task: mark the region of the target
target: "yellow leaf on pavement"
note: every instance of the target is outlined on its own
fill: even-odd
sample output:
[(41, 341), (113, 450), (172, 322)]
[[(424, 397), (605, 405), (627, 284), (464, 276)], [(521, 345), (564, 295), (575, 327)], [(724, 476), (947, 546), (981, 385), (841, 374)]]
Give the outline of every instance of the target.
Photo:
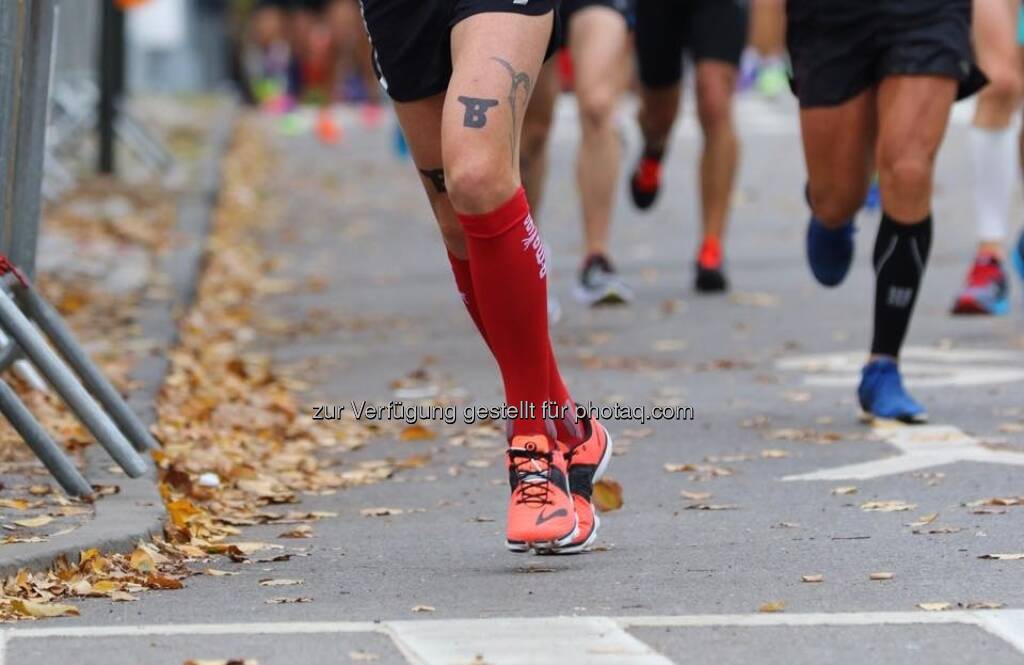
[(623, 493), (621, 485), (615, 480), (606, 477), (601, 480), (594, 483), (593, 488), (592, 499), (596, 508), (601, 512), (608, 512), (620, 509), (623, 505)]
[(39, 618), (49, 618), (63, 616), (78, 616), (79, 612), (78, 608), (72, 605), (56, 603), (45, 603), (24, 599), (16, 599), (11, 599), (11, 607), (15, 613), (28, 617)]

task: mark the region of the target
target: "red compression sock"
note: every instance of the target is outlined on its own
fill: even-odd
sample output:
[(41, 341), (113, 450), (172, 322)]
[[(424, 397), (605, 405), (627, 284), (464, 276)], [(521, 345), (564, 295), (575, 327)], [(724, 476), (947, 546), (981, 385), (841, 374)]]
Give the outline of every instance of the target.
[[(566, 409), (568, 421), (556, 418), (555, 423), (558, 439), (569, 447), (573, 447), (579, 443), (581, 437), (578, 427), (575, 423), (575, 404), (560, 374), (548, 336), (548, 363), (549, 401)], [(448, 257), (457, 286), (466, 309), (489, 349), (494, 352), (481, 316), (473, 283), (469, 261), (455, 256), (449, 250)]]
[(524, 190), (520, 187), (511, 198), (492, 212), (476, 215), (457, 214), (465, 232), (471, 265), (472, 298), (467, 300), (467, 308), (473, 300), (478, 308), (482, 331), (498, 363), (505, 387), (507, 405), (517, 408), (526, 407), (533, 411), (520, 413), (513, 423), (513, 434), (548, 434), (541, 405), (549, 399), (549, 381), (550, 345), (547, 326), (546, 291), (547, 258), (544, 246), (530, 212)]

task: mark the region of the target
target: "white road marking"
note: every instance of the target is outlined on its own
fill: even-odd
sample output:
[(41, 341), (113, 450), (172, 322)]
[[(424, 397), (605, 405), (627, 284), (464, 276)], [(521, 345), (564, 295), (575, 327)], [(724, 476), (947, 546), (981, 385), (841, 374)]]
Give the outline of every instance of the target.
[[(957, 349), (947, 350), (924, 347), (908, 347), (901, 353), (901, 370), (909, 388), (988, 385), (1024, 381), (1024, 354), (1014, 351)], [(850, 387), (858, 385), (866, 354), (862, 351), (852, 351), (799, 356), (780, 360), (776, 364), (777, 369), (805, 372), (804, 384), (828, 387)]]
[(376, 622), (258, 622), (252, 623), (198, 624), (117, 625), (105, 626), (60, 626), (37, 628), (16, 628), (0, 631), (8, 639), (84, 638), (89, 637), (142, 637), (155, 636), (257, 634), (312, 634), (386, 632), (383, 624)]
[(629, 663), (667, 665), (672, 662), (624, 631), (644, 627), (702, 628), (707, 627), (832, 627), (886, 625), (966, 625), (980, 628), (1003, 640), (1024, 655), (1024, 609), (1001, 609), (997, 610), (932, 612), (918, 611), (898, 611), (827, 613), (776, 613), (658, 616), (513, 618), (379, 622), (283, 622), (212, 624), (171, 624), (115, 626), (59, 626), (39, 628), (12, 628), (0, 630), (0, 665), (7, 641), (21, 639), (91, 638), (215, 635), (291, 635), (381, 633), (389, 635), (412, 665), (472, 663), (478, 653), (489, 663), (529, 663), (533, 665), (587, 663)]
[(985, 447), (977, 440), (954, 427), (946, 425), (928, 426), (899, 426), (878, 426), (873, 430), (884, 440), (899, 449), (899, 455), (861, 463), (837, 467), (782, 477), (782, 481), (816, 481), (858, 479), (870, 479), (959, 462), (978, 462), (1024, 466), (1024, 454), (1010, 451), (1000, 451)]
[(413, 662), (428, 665), (468, 664), (481, 661), (494, 665), (673, 665), (671, 661), (622, 629), (614, 620), (602, 617), (553, 618), (477, 619), (443, 621), (407, 621), (390, 623), (389, 627), (396, 643)]

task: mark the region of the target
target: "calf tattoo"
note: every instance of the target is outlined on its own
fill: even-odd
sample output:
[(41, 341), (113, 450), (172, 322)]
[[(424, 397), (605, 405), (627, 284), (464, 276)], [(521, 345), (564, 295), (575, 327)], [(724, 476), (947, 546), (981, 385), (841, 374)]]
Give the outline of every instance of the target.
[(486, 112), (491, 108), (499, 104), (498, 100), (492, 99), (486, 99), (463, 96), (459, 96), (458, 100), (466, 107), (464, 119), (464, 127), (478, 129), (485, 127), (487, 121)]
[(511, 78), (511, 82), (507, 98), (510, 106), (512, 119), (510, 135), (510, 141), (511, 153), (514, 157), (518, 143), (517, 118), (517, 112), (520, 100), (519, 96), (522, 89), (523, 109), (530, 98), (532, 82), (530, 76), (525, 72), (518, 71), (506, 60), (496, 57), (491, 58), (503, 66)]
[(420, 174), (425, 178), (429, 180), (438, 194), (442, 194), (446, 193), (445, 177), (443, 168), (439, 168), (435, 169), (418, 169)]

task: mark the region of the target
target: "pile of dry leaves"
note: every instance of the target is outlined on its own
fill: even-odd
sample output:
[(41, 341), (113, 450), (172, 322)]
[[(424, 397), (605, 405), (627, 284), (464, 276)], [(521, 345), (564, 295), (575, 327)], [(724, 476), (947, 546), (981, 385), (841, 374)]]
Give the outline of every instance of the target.
[(94, 550), (81, 553), (78, 562), (59, 561), (48, 571), (34, 574), (24, 571), (6, 580), (0, 602), (0, 621), (77, 614), (77, 608), (57, 600), (102, 596), (117, 601), (135, 600), (134, 594), (149, 589), (177, 589), (192, 571), (186, 564), (223, 555), (234, 561), (247, 561), (258, 551), (271, 550), (269, 561), (289, 558), (280, 545), (236, 540), (242, 526), (261, 524), (290, 525), (281, 537), (302, 538), (312, 535), (312, 522), (335, 514), (280, 508), (297, 502), (303, 493), (332, 493), (342, 488), (390, 478), (396, 468), (386, 461), (370, 462), (343, 469), (337, 453), (361, 447), (374, 431), (350, 419), (315, 423), (294, 396), (298, 383), (275, 374), (267, 356), (246, 351), (262, 332), (256, 304), (264, 296), (286, 292), (290, 285), (271, 276), (273, 265), (258, 239), (275, 221), (262, 192), (272, 160), (258, 131), (243, 124), (224, 163), (225, 184), (206, 249), (206, 260), (194, 305), (181, 321), (179, 345), (170, 353), (170, 367), (158, 401), (158, 421), (153, 431), (164, 446), (154, 456), (169, 517), (164, 538), (140, 544), (131, 555), (104, 555)]

